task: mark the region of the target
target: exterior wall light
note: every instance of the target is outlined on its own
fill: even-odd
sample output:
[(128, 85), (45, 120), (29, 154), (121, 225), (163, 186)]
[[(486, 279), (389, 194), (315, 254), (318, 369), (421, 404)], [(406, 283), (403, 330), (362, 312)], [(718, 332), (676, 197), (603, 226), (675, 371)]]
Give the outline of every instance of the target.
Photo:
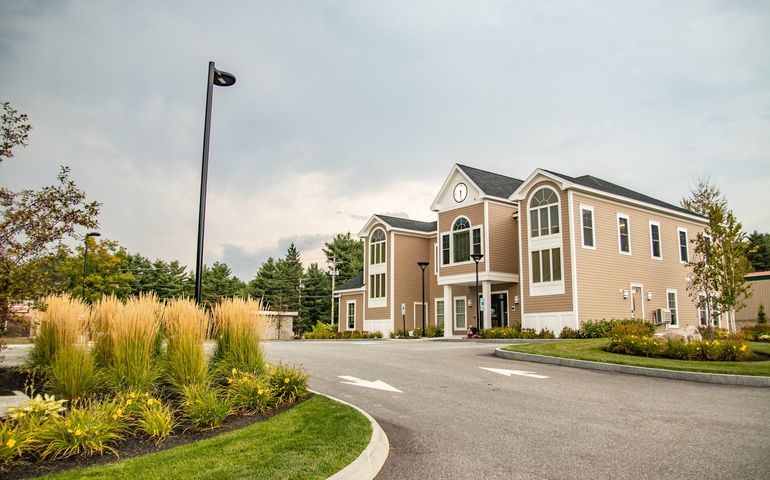
[(650, 301), (652, 300), (652, 296), (653, 296), (651, 291), (648, 291), (647, 294), (647, 300)]
[(622, 291), (623, 299), (628, 299), (629, 297), (629, 290), (627, 289), (623, 289)]

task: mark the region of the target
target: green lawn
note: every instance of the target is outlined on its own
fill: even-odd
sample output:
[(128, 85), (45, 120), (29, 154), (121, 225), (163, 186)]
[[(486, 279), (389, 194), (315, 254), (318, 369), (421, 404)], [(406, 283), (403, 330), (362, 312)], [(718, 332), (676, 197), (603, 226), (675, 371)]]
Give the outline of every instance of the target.
[[(609, 339), (583, 339), (581, 340), (565, 340), (547, 343), (511, 345), (503, 348), (511, 351), (582, 360), (673, 370), (741, 375), (770, 376), (770, 361), (754, 362), (720, 362), (690, 361), (656, 358), (651, 358), (617, 354), (604, 351), (603, 348), (609, 343)], [(770, 355), (770, 343), (747, 342), (753, 351)]]
[(113, 464), (82, 470), (73, 470), (43, 478), (64, 479), (169, 479), (174, 478), (197, 479), (325, 479), (351, 463), (365, 448), (371, 436), (371, 425), (365, 417), (352, 408), (320, 396), (316, 396), (266, 421), (209, 439)]

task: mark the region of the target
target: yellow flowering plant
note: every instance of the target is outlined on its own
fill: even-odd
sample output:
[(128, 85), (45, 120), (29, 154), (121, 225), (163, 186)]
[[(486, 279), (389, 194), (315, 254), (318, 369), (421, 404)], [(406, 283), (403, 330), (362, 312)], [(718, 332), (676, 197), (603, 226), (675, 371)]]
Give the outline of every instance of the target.
[(287, 403), (307, 395), (308, 387), (308, 374), (298, 368), (291, 368), (280, 364), (270, 370), (269, 382), (274, 391), (276, 399), (280, 403)]

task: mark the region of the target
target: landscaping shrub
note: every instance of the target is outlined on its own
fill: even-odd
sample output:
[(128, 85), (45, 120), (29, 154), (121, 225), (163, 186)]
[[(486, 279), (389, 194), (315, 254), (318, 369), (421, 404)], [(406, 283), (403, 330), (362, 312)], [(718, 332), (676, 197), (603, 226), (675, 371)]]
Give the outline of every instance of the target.
[(247, 413), (264, 412), (274, 407), (277, 402), (271, 382), (270, 377), (244, 372), (240, 372), (233, 370), (231, 376), (227, 378), (228, 383), (227, 394), (231, 401), (232, 406), (235, 411), (243, 413)]
[(168, 405), (155, 398), (149, 397), (141, 406), (138, 412), (136, 423), (140, 430), (150, 437), (155, 439), (159, 442), (170, 435), (174, 429), (178, 424), (174, 414), (174, 410)]
[(314, 325), (312, 327), (312, 332), (306, 332), (303, 334), (303, 338), (312, 339), (328, 339), (337, 338), (336, 336), (337, 332), (334, 326), (330, 324), (319, 321)]
[(65, 400), (56, 400), (54, 396), (46, 394), (42, 396), (38, 394), (33, 398), (31, 398), (17, 407), (9, 407), (6, 411), (6, 416), (12, 420), (19, 424), (30, 423), (41, 423), (52, 417), (60, 416), (62, 412), (66, 409), (64, 405)]
[(232, 413), (230, 399), (226, 397), (221, 389), (205, 384), (186, 385), (181, 390), (182, 398), (181, 409), (187, 419), (195, 428), (202, 429), (213, 429), (219, 427), (228, 415)]
[(287, 403), (307, 395), (308, 383), (308, 375), (296, 368), (290, 368), (283, 365), (279, 365), (270, 369), (269, 382), (276, 399), (279, 403)]
[(561, 334), (560, 332), (560, 338), (565, 339), (576, 339), (581, 338), (580, 336), (580, 332), (569, 327), (565, 327), (562, 330)]
[(121, 314), (124, 307), (123, 303), (114, 295), (104, 296), (98, 301), (92, 305), (89, 326), (90, 331), (93, 344), (91, 348), (92, 354), (97, 365), (101, 367), (108, 366), (112, 358), (112, 347), (111, 326)]
[(422, 328), (418, 328), (414, 330), (414, 335), (421, 337), (429, 338), (444, 337), (444, 330), (443, 326), (434, 326), (428, 325), (425, 329), (425, 333), (423, 334)]
[(628, 336), (615, 337), (611, 339), (607, 351), (621, 354), (651, 357), (660, 356), (663, 351), (664, 340), (648, 336), (626, 335)]
[(160, 335), (159, 304), (154, 294), (143, 294), (136, 298), (131, 299), (109, 325), (111, 341), (111, 356), (106, 370), (107, 380), (111, 388), (117, 391), (148, 391), (153, 388), (161, 373), (158, 361), (158, 344)]
[(764, 304), (760, 304), (757, 315), (757, 322), (760, 324), (766, 324), (767, 322), (767, 314), (765, 310)]
[(758, 324), (756, 325), (742, 328), (741, 332), (747, 340), (754, 341), (768, 341), (761, 336), (770, 336), (770, 325), (766, 324)]
[(48, 385), (52, 393), (74, 402), (79, 399), (89, 397), (96, 393), (102, 384), (103, 376), (97, 369), (94, 360), (86, 346), (75, 346), (73, 347), (59, 349), (55, 356), (52, 364), (46, 371), (48, 375)]
[(33, 429), (25, 424), (19, 424), (13, 421), (0, 419), (0, 466), (4, 466), (10, 464), (13, 460), (21, 457), (34, 450), (38, 444), (35, 438)]
[(36, 332), (33, 346), (30, 356), (30, 361), (33, 365), (44, 369), (51, 366), (57, 353), (63, 348), (71, 348), (83, 339), (80, 338), (84, 331), (84, 325), (88, 318), (86, 306), (80, 301), (65, 295), (63, 296), (48, 296), (44, 302), (45, 307), (38, 315), (39, 324)]
[(745, 361), (753, 358), (753, 354), (743, 339), (739, 337), (733, 337), (727, 340), (699, 341), (685, 342), (679, 339), (667, 339), (656, 337), (627, 335), (612, 338), (606, 350), (615, 353), (640, 356), (669, 358), (683, 360), (724, 361)]
[(543, 329), (539, 332), (533, 329), (526, 328), (524, 329), (517, 328), (517, 326), (511, 327), (497, 327), (486, 329), (481, 331), (481, 338), (510, 338), (533, 339), (551, 339), (555, 338), (554, 333), (547, 329)]
[(390, 334), (390, 338), (412, 339), (416, 339), (419, 338), (417, 335), (415, 330), (412, 331), (412, 336), (409, 335), (409, 331), (407, 330), (398, 329), (396, 330), (391, 332)]
[(580, 330), (580, 338), (609, 338), (612, 327), (612, 321), (602, 320), (600, 321), (590, 320), (582, 323)]
[(223, 380), (232, 369), (254, 373), (261, 373), (264, 369), (263, 353), (260, 344), (260, 339), (268, 321), (267, 317), (259, 313), (262, 309), (261, 302), (249, 299), (232, 298), (222, 300), (213, 310), (217, 344), (212, 360), (212, 369)]
[(626, 319), (622, 320), (613, 320), (610, 324), (610, 338), (619, 337), (630, 335), (643, 336), (652, 336), (655, 332), (655, 326), (651, 323), (635, 319)]
[(87, 456), (109, 452), (117, 455), (113, 445), (122, 438), (127, 426), (125, 420), (121, 415), (117, 415), (118, 407), (115, 402), (106, 402), (98, 403), (94, 402), (73, 406), (65, 416), (54, 417), (42, 424), (38, 431), (38, 440), (41, 446), (41, 456), (45, 459), (52, 459), (63, 458), (79, 454)]
[(210, 323), (207, 314), (196, 306), (194, 302), (188, 299), (179, 299), (169, 302), (165, 307), (164, 320), (166, 339), (166, 348), (164, 365), (167, 379), (178, 391), (186, 385), (205, 383), (208, 373), (208, 369), (206, 357), (204, 350), (204, 342), (209, 335)]

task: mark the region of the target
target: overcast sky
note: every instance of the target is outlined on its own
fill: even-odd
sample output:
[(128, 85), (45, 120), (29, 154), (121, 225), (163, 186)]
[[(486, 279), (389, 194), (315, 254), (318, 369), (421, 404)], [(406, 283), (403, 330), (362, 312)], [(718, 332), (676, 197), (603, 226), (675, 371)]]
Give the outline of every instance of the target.
[(205, 261), (225, 260), (242, 280), (250, 279), (267, 256), (282, 256), (293, 239), (306, 263), (324, 260), (319, 248), (337, 232), (357, 232), (372, 213), (388, 213), (432, 221), (429, 205), (455, 162), (525, 179), (537, 166), (575, 176), (591, 174), (675, 204), (700, 175), (708, 175), (723, 191), (746, 230), (770, 230), (770, 1), (560, 1), (272, 1), (216, 2), (0, 1), (0, 99), (29, 115), (33, 127), (28, 146), (0, 166), (0, 185), (16, 189), (53, 184), (60, 164), (71, 166), (72, 176), (91, 198), (103, 203), (100, 232), (135, 253), (194, 265), (207, 64), (209, 60), (238, 77), (235, 87), (215, 89), (209, 174)]

